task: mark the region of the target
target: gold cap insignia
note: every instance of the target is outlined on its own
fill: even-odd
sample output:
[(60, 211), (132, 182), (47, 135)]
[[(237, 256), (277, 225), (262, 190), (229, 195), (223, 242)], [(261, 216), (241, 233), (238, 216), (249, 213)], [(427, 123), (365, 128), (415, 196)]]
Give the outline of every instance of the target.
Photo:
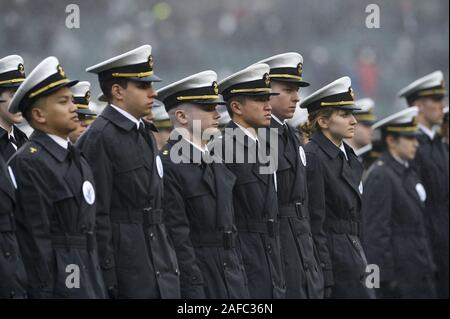
[(18, 66), (18, 70), (21, 75), (24, 76), (25, 74), (25, 70), (24, 65), (20, 63)]
[(61, 65), (58, 65), (57, 68), (59, 74), (63, 77), (65, 77), (65, 75), (66, 75), (64, 70)]
[(219, 93), (218, 83), (215, 81), (214, 80), (212, 87), (213, 85), (214, 94), (216, 95), (220, 94)]
[(266, 86), (269, 87), (270, 87), (270, 83), (271, 83), (269, 74), (267, 73), (265, 73), (263, 77), (263, 81), (264, 80)]
[(91, 98), (91, 92), (88, 90), (85, 95), (85, 99), (89, 102)]
[(299, 63), (297, 66), (297, 71), (300, 76), (302, 75), (303, 69), (303, 63)]
[(349, 89), (349, 92), (353, 100), (355, 100), (355, 95), (353, 90), (351, 86)]
[(154, 60), (152, 55), (151, 54), (148, 58), (148, 63), (151, 70), (153, 69), (154, 64)]

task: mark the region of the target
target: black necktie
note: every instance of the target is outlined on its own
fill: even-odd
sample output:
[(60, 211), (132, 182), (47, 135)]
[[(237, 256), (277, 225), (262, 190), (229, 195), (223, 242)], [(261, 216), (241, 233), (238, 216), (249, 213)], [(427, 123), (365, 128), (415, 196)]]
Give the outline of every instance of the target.
[(68, 145), (69, 157), (76, 166), (81, 170), (81, 154), (79, 150), (70, 143)]
[(150, 132), (147, 129), (144, 123), (141, 122), (139, 125), (139, 130), (138, 128), (139, 133), (143, 136), (144, 139), (147, 143), (152, 151), (153, 151), (153, 142), (150, 136)]
[(287, 124), (284, 124), (283, 127), (283, 138), (286, 145), (289, 141), (289, 133), (288, 129)]

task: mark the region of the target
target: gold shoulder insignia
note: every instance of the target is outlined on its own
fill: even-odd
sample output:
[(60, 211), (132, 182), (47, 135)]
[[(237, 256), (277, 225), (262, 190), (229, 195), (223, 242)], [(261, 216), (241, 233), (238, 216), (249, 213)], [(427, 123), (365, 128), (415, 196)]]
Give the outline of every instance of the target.
[(29, 149), (31, 154), (35, 154), (37, 152), (37, 148), (33, 147), (29, 147), (31, 148)]
[(162, 154), (166, 156), (170, 153), (169, 152), (168, 150), (164, 150)]

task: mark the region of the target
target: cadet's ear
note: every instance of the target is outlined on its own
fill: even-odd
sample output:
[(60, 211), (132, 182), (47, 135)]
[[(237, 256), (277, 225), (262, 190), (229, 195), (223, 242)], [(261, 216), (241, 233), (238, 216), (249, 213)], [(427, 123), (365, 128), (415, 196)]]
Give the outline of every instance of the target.
[(388, 148), (390, 148), (394, 147), (397, 143), (397, 138), (395, 138), (395, 137), (391, 135), (387, 135), (385, 139), (386, 143), (386, 146), (387, 144)]
[(175, 115), (176, 121), (180, 123), (182, 126), (187, 125), (188, 121), (186, 111), (183, 109), (179, 109), (175, 111)]
[(320, 128), (324, 129), (328, 129), (329, 127), (329, 118), (323, 117), (325, 116), (320, 116), (317, 120), (317, 124), (318, 124)]
[(118, 84), (113, 84), (111, 87), (111, 96), (118, 101), (123, 101), (124, 97), (123, 95), (124, 91), (124, 88)]
[(33, 107), (31, 110), (31, 117), (33, 121), (39, 124), (45, 124), (46, 122), (46, 111), (38, 107)]
[(237, 101), (231, 101), (230, 103), (230, 107), (233, 113), (234, 114), (238, 115), (242, 115), (242, 107), (243, 107), (241, 103)]
[(46, 117), (47, 113), (46, 111), (46, 107), (47, 97), (41, 97), (31, 106), (31, 110), (28, 112), (30, 112), (31, 120), (39, 124), (45, 124), (47, 120)]

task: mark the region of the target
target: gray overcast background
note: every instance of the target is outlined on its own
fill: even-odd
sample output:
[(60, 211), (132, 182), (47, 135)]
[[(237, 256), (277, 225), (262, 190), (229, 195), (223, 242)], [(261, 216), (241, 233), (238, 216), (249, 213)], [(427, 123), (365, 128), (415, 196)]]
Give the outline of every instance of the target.
[[(94, 96), (99, 92), (95, 76), (83, 72), (86, 67), (146, 43), (153, 45), (156, 73), (164, 79), (159, 88), (188, 75), (208, 69), (216, 70), (221, 78), (254, 62), (272, 55), (289, 51), (299, 51), (304, 57), (304, 78), (312, 84), (310, 88), (301, 92), (302, 97), (341, 76), (350, 75), (357, 98), (369, 96), (375, 99), (379, 117), (390, 113), (403, 104), (394, 97), (397, 91), (416, 78), (438, 69), (443, 70), (447, 81), (449, 72), (449, 0), (443, 0), (276, 0), (171, 0), (167, 1), (141, 0), (80, 0), (76, 1), (24, 0), (0, 0), (0, 57), (17, 53), (24, 57), (28, 74), (45, 56), (54, 55), (59, 58), (70, 78), (92, 81)], [(372, 2), (380, 6), (381, 29), (368, 29), (365, 25), (367, 14), (364, 9)], [(81, 29), (66, 29), (66, 6), (72, 3), (80, 6)]]

